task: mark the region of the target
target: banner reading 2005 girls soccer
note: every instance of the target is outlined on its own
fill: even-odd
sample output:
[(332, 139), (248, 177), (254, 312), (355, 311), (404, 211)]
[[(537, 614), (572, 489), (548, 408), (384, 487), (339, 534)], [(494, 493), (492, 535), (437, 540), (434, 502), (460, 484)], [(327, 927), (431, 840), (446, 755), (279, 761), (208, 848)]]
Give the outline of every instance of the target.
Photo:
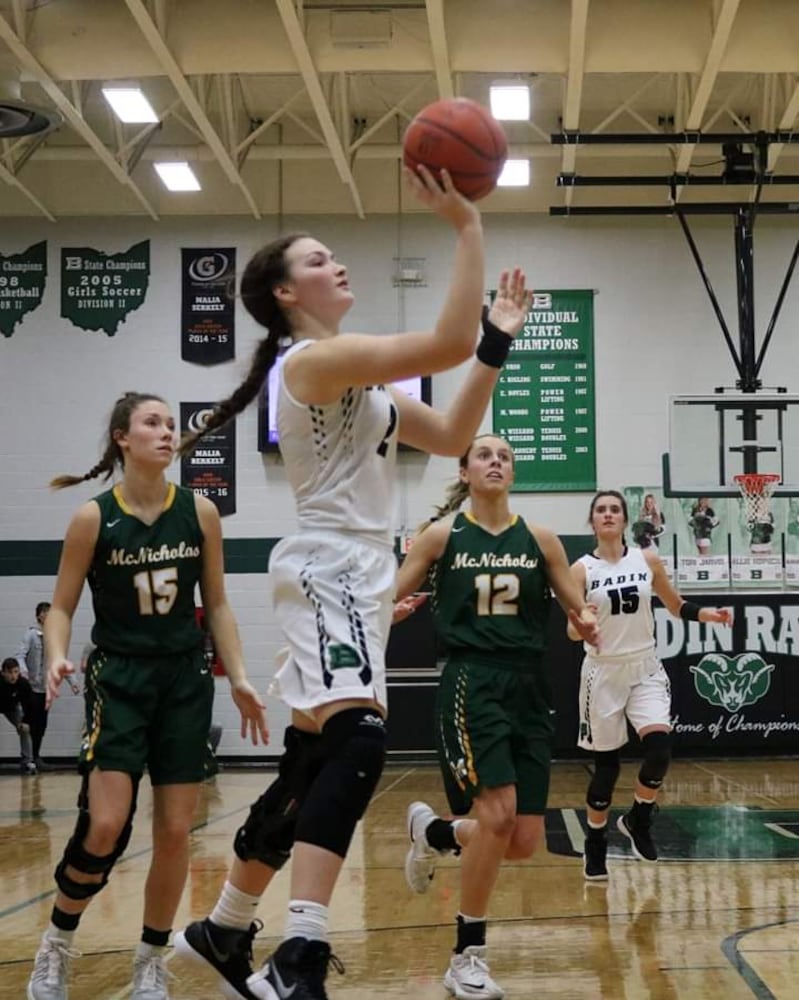
[(235, 280), (236, 252), (234, 248), (201, 249), (183, 248), (182, 256), (181, 357), (186, 361), (209, 365), (232, 360), (235, 355), (235, 315), (233, 291)]
[(495, 433), (506, 438), (515, 449), (515, 491), (590, 491), (596, 488), (594, 361), (593, 338), (593, 290), (588, 290), (536, 291), (524, 328), (516, 338), (493, 395), (493, 427)]
[(109, 336), (114, 336), (120, 324), (143, 303), (149, 283), (150, 265), (150, 240), (145, 240), (120, 253), (109, 254), (90, 248), (61, 248), (61, 315), (83, 330), (102, 330)]

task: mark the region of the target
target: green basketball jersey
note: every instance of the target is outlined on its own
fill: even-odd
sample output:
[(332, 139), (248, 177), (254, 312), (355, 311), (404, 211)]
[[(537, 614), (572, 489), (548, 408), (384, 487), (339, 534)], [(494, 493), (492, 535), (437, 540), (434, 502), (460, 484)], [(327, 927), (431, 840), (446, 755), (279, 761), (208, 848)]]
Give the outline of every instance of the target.
[(158, 656), (190, 650), (200, 644), (201, 632), (195, 620), (194, 593), (201, 574), (203, 533), (196, 513), (194, 493), (190, 490), (170, 483), (163, 511), (154, 524), (147, 526), (126, 508), (118, 486), (94, 498), (100, 508), (101, 526), (88, 579), (92, 591), (95, 622), (91, 638), (95, 645), (110, 652), (138, 656)]
[(445, 551), (433, 568), (431, 579), (433, 586), (432, 607), (441, 640), (450, 650), (469, 649), (516, 661), (530, 660), (531, 669), (545, 648), (548, 614), (551, 599), (544, 558), (533, 535), (522, 518), (514, 516), (512, 523), (496, 537), (474, 521), (470, 515), (459, 513), (454, 520)]

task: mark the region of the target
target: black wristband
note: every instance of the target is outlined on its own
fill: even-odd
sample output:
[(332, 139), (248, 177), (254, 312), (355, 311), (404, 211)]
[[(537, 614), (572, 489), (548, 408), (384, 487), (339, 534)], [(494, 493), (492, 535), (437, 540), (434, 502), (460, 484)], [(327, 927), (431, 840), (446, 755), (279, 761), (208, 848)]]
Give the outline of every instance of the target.
[(700, 606), (692, 602), (684, 601), (680, 608), (679, 614), (682, 619), (688, 621), (699, 621)]
[(476, 358), (490, 367), (501, 369), (509, 354), (514, 339), (488, 320), (488, 307), (484, 305), (482, 315), (482, 336), (476, 350)]

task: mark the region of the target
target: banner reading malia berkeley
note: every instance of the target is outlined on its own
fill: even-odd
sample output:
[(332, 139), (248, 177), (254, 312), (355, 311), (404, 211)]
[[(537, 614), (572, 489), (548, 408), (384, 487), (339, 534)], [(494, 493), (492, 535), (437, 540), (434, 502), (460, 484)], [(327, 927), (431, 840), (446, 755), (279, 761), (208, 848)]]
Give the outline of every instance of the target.
[(148, 288), (150, 271), (150, 240), (145, 240), (118, 254), (110, 254), (90, 248), (61, 248), (61, 315), (83, 330), (102, 330), (109, 336), (114, 336), (120, 324), (143, 303)]
[(235, 302), (234, 297), (236, 258), (235, 248), (200, 249), (182, 248), (182, 261), (181, 358), (186, 361), (207, 365), (216, 364), (233, 359), (235, 355)]
[[(216, 505), (222, 517), (236, 512), (235, 448), (235, 421), (231, 421), (228, 425), (207, 435), (190, 455), (181, 459), (181, 484), (208, 498)], [(182, 433), (201, 429), (214, 407), (214, 403), (202, 402), (180, 402), (180, 425)]]
[(16, 325), (21, 322), (24, 316), (40, 305), (46, 284), (47, 268), (47, 241), (41, 241), (19, 254), (6, 255), (0, 254), (0, 331), (6, 337), (10, 337)]

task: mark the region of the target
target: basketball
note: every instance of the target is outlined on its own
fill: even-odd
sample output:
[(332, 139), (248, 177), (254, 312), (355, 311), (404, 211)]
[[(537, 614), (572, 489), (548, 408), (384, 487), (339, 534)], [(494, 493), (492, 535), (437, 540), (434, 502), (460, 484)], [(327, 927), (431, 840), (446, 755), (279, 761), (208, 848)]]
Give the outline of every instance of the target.
[(449, 172), (455, 187), (462, 195), (473, 201), (483, 198), (495, 188), (507, 155), (507, 140), (503, 129), (486, 108), (474, 101), (464, 98), (438, 100), (422, 109), (410, 123), (403, 138), (403, 162), (414, 172), (419, 164), (425, 164), (437, 178), (442, 167)]

